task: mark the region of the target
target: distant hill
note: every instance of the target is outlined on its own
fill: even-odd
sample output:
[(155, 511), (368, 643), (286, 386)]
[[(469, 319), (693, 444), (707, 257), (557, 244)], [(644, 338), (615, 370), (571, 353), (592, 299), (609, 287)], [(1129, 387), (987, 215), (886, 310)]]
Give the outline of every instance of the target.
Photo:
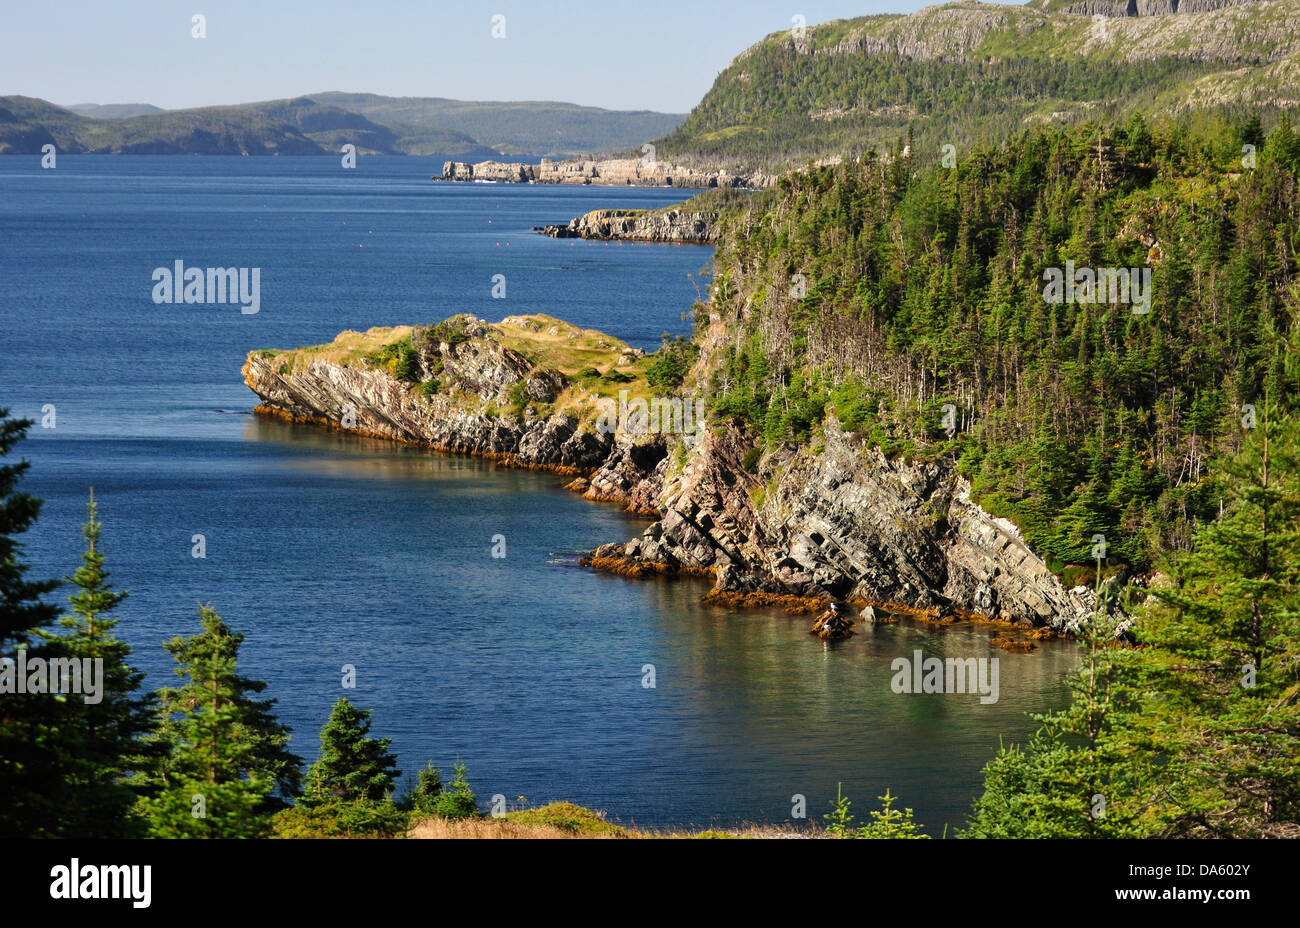
[(416, 145), (425, 126), (436, 126), (461, 132), (505, 154), (562, 157), (589, 154), (605, 154), (638, 149), (644, 142), (672, 131), (686, 119), (685, 114), (668, 114), (649, 111), (616, 111), (557, 102), (470, 102), (438, 98), (393, 97), (331, 92), (312, 95), (312, 99), (360, 114), (386, 125), (409, 127), (408, 148)]
[(791, 29), (770, 35), (735, 58), (681, 127), (657, 142), (658, 157), (736, 170), (774, 169), (837, 156), (852, 157), (871, 147), (879, 149), (912, 132), (921, 150), (937, 153), (944, 143), (961, 148), (981, 138), (995, 143), (1037, 123), (1124, 119), (1133, 112), (1179, 115), (1194, 111), (1260, 111), (1265, 119), (1300, 102), (1300, 0), (1036, 0), (1024, 6), (962, 2), (930, 7), (911, 15), (881, 15), (829, 22), (796, 36)]
[[(34, 153), (46, 142), (53, 142), (61, 152), (79, 153), (306, 155), (336, 153), (344, 142), (355, 144), (361, 153), (401, 154), (398, 130), (371, 121), (359, 114), (304, 98), (234, 106), (169, 111), (118, 118), (91, 118), (32, 97), (0, 97), (0, 153)], [(460, 132), (428, 128), (423, 137), (429, 153), (452, 157), (492, 158), (499, 153)]]
[(165, 112), (162, 108), (149, 104), (141, 103), (111, 104), (103, 105), (92, 103), (84, 103), (63, 107), (82, 116), (94, 118), (128, 118), (134, 116)]
[(0, 153), (34, 153), (49, 142), (70, 153), (335, 154), (344, 143), (354, 143), (361, 153), (432, 155), (446, 160), (473, 161), (506, 157), (519, 158), (556, 157), (633, 149), (680, 124), (684, 116), (646, 112), (619, 112), (561, 103), (475, 103), (435, 98), (395, 98), (364, 94), (327, 93), (293, 99), (183, 110), (162, 110), (148, 104), (82, 104), (65, 108), (31, 97), (0, 97)]

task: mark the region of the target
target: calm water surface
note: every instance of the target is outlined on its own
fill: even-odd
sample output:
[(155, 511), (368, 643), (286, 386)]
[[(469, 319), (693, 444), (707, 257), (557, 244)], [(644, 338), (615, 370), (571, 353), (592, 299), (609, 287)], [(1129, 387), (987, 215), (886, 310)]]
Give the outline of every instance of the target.
[[(248, 350), (325, 342), (344, 329), (431, 322), (462, 311), (489, 319), (542, 311), (653, 350), (662, 332), (681, 333), (710, 248), (553, 241), (528, 230), (600, 207), (651, 207), (678, 201), (675, 191), (434, 184), (426, 179), (441, 166), (418, 158), (362, 159), (348, 172), (334, 158), (62, 157), (51, 172), (29, 157), (0, 157), (0, 404), (35, 420), (53, 403), (56, 428), (34, 428), (20, 450), (34, 464), (24, 488), (46, 499), (42, 517), (25, 542), (38, 575), (66, 575), (76, 568), (87, 486), (95, 485), (113, 580), (131, 593), (118, 616), (151, 687), (172, 679), (161, 640), (196, 630), (195, 603), (206, 601), (247, 638), (240, 660), (245, 673), (267, 680), (300, 755), (311, 761), (328, 708), (341, 694), (374, 711), (374, 731), (391, 738), (405, 772), (463, 757), (480, 798), (570, 799), (649, 826), (787, 820), (796, 792), (820, 816), (841, 780), (861, 811), (889, 786), (935, 834), (962, 820), (999, 738), (1021, 738), (1034, 727), (1024, 714), (1061, 705), (1073, 647), (1053, 644), (1025, 656), (989, 649), (987, 631), (888, 625), (827, 648), (806, 633), (807, 620), (773, 612), (736, 614), (700, 606), (706, 587), (691, 581), (629, 581), (579, 569), (576, 552), (637, 534), (646, 522), (568, 494), (554, 477), (251, 418), (255, 399), (238, 372)], [(153, 305), (151, 271), (179, 259), (188, 265), (262, 267), (261, 312), (243, 316), (235, 306)], [(975, 696), (894, 695), (890, 662), (919, 648), (928, 656), (1000, 657), (1000, 700), (982, 707)], [(357, 667), (357, 689), (340, 689), (343, 664)], [(206, 535), (207, 558), (190, 557), (193, 534)], [(495, 274), (506, 275), (507, 299), (491, 299)], [(491, 558), (492, 535), (506, 537), (507, 558)], [(642, 687), (645, 664), (655, 667), (656, 687)]]

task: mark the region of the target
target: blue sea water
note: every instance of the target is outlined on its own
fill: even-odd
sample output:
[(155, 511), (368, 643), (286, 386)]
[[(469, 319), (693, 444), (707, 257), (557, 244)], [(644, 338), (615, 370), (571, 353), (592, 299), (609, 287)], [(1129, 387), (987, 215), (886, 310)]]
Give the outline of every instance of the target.
[[(683, 196), (672, 190), (443, 184), (428, 181), (441, 165), (419, 158), (364, 158), (350, 171), (333, 158), (112, 157), (59, 155), (57, 169), (41, 170), (38, 157), (0, 157), (0, 405), (39, 422), (52, 406), (54, 428), (34, 427), (19, 452), (33, 463), (23, 488), (47, 500), (40, 521), (23, 540), (38, 577), (69, 574), (77, 567), (88, 486), (100, 502), (109, 567), (118, 586), (132, 592), (117, 614), (151, 688), (173, 679), (162, 640), (196, 631), (195, 604), (206, 601), (247, 638), (240, 660), (244, 673), (266, 680), (299, 755), (314, 760), (319, 727), (340, 695), (374, 711), (374, 731), (391, 738), (404, 772), (463, 758), (480, 799), (572, 800), (646, 826), (786, 821), (798, 793), (814, 818), (823, 814), (840, 780), (861, 811), (889, 786), (935, 834), (961, 821), (1000, 738), (1021, 738), (1034, 727), (1023, 714), (1061, 704), (1073, 649), (1059, 644), (1025, 655), (993, 651), (986, 631), (887, 625), (830, 648), (807, 635), (807, 620), (773, 612), (732, 613), (699, 605), (706, 588), (695, 581), (631, 581), (581, 570), (576, 552), (638, 534), (646, 522), (564, 492), (557, 477), (250, 417), (256, 399), (239, 376), (248, 350), (329, 342), (340, 330), (432, 322), (463, 311), (489, 319), (541, 311), (653, 350), (662, 333), (684, 333), (710, 248), (559, 241), (529, 231), (597, 208), (666, 206)], [(1002, 694), (994, 706), (969, 696), (901, 696), (890, 691), (891, 661), (920, 649), (928, 656), (1000, 657)], [(235, 305), (154, 304), (152, 272), (178, 260), (188, 266), (260, 267), (261, 310), (243, 315)], [(356, 689), (341, 688), (344, 664), (356, 667)], [(190, 556), (195, 534), (206, 536), (206, 558)], [(506, 299), (492, 298), (494, 275), (505, 275)], [(490, 556), (496, 534), (506, 537), (506, 558)]]

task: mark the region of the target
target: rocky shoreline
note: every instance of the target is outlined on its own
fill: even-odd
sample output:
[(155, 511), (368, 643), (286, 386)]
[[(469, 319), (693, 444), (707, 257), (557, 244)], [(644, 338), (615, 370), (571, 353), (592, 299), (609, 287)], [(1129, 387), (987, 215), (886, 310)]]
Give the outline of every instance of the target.
[[(253, 351), (244, 366), (245, 383), (261, 398), (258, 414), (284, 418), (575, 477), (568, 488), (593, 501), (615, 502), (657, 520), (636, 539), (599, 546), (582, 560), (587, 566), (628, 576), (684, 575), (712, 579), (710, 601), (734, 607), (773, 605), (809, 612), (829, 599), (916, 616), (933, 622), (989, 621), (1066, 635), (1078, 632), (1094, 609), (1093, 592), (1082, 587), (1068, 590), (1027, 547), (1014, 526), (987, 513), (969, 498), (969, 487), (948, 463), (896, 461), (862, 445), (828, 418), (823, 448), (779, 448), (746, 467), (749, 444), (734, 428), (713, 423), (689, 446), (674, 436), (606, 432), (596, 428), (591, 398), (572, 374), (531, 361), (516, 339), (528, 335), (569, 341), (579, 331), (546, 317), (514, 317), (494, 326), (466, 316), (454, 337), (421, 336), (418, 376), (437, 375), (441, 391), (429, 394), (365, 359), (333, 357), (327, 345), (311, 354)], [(611, 356), (637, 369), (621, 342), (603, 335)], [(505, 403), (524, 397), (518, 415), (500, 412)]]
[(673, 244), (716, 244), (719, 236), (719, 214), (711, 212), (688, 212), (673, 208), (666, 210), (605, 209), (594, 210), (573, 219), (567, 224), (536, 227), (532, 230), (554, 238), (577, 238), (601, 241), (625, 241)]
[(435, 175), (432, 180), (459, 182), (526, 183), (565, 185), (677, 187), (687, 189), (707, 189), (723, 187), (758, 188), (770, 186), (776, 182), (778, 175), (761, 172), (737, 174), (721, 170), (697, 169), (648, 159), (625, 158), (621, 159), (556, 161), (543, 158), (539, 164), (488, 161), (475, 163), (445, 161), (441, 175)]

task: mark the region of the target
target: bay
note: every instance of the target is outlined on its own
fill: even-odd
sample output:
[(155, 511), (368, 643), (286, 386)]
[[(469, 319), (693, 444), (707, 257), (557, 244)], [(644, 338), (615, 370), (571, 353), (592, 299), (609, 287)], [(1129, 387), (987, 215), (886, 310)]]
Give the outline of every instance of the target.
[[(807, 634), (807, 620), (774, 611), (736, 613), (703, 607), (696, 581), (631, 581), (578, 568), (577, 552), (637, 534), (646, 522), (566, 493), (554, 476), (503, 470), (485, 462), (251, 418), (255, 399), (238, 372), (248, 350), (325, 342), (344, 329), (432, 322), (461, 311), (488, 319), (543, 312), (653, 350), (662, 333), (685, 333), (710, 248), (556, 241), (529, 231), (600, 207), (654, 207), (680, 200), (679, 190), (431, 184), (442, 165), (417, 158), (363, 158), (349, 171), (330, 158), (107, 157), (60, 155), (57, 169), (41, 171), (38, 158), (0, 157), (0, 405), (37, 420), (53, 405), (55, 428), (35, 427), (19, 450), (34, 465), (22, 487), (47, 500), (40, 521), (23, 541), (38, 576), (68, 575), (77, 567), (87, 489), (93, 484), (105, 525), (103, 543), (116, 584), (131, 591), (118, 626), (153, 688), (172, 679), (162, 640), (197, 630), (196, 603), (208, 602), (247, 639), (240, 661), (245, 674), (265, 679), (304, 759), (314, 759), (319, 727), (340, 695), (374, 711), (374, 732), (392, 738), (404, 772), (464, 758), (479, 798), (567, 799), (604, 810), (620, 821), (654, 827), (787, 821), (798, 794), (814, 818), (825, 812), (840, 780), (861, 816), (887, 786), (936, 834), (960, 823), (1000, 738), (1021, 738), (1034, 727), (1024, 714), (1064, 704), (1063, 675), (1076, 659), (1073, 645), (1050, 643), (1024, 656), (995, 650), (986, 629), (883, 625), (830, 648)], [(151, 274), (178, 259), (188, 266), (261, 267), (261, 309), (253, 316), (231, 306), (153, 304)], [(1000, 658), (1000, 701), (982, 706), (975, 695), (895, 695), (890, 663), (919, 649), (927, 656)], [(340, 688), (344, 664), (356, 666), (357, 689)], [(206, 558), (190, 557), (193, 535), (205, 535)], [(490, 557), (496, 534), (506, 537), (507, 557)], [(506, 277), (506, 299), (491, 297), (497, 274)]]

